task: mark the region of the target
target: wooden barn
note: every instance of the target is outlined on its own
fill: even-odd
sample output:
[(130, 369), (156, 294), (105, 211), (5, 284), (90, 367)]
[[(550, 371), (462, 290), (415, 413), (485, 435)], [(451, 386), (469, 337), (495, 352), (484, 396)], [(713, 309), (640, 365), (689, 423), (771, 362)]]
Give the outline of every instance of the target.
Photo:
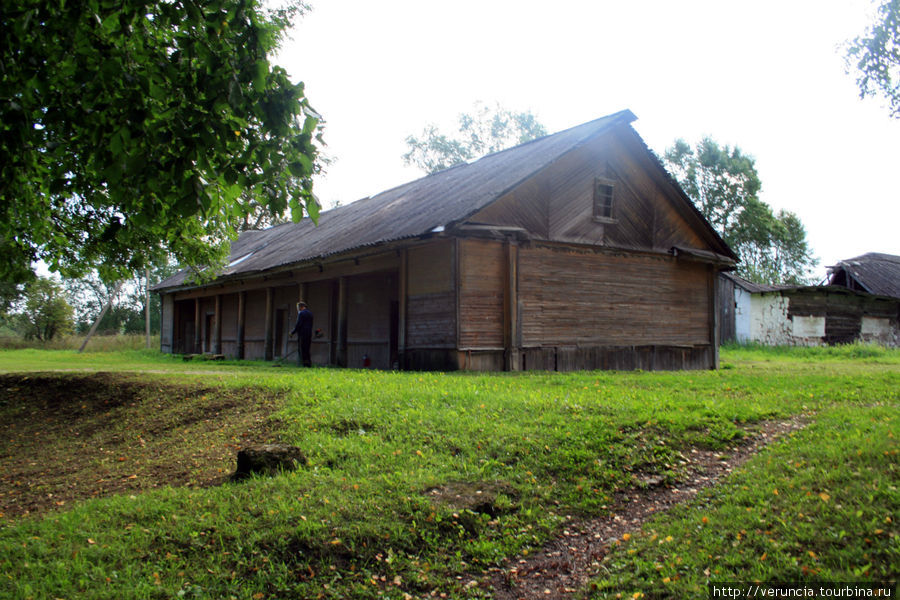
[(321, 214), (317, 227), (308, 220), (242, 234), (232, 246), (229, 266), (211, 283), (196, 286), (181, 272), (154, 287), (162, 299), (162, 351), (177, 353), (214, 353), (239, 358), (272, 360), (297, 349), (289, 338), (299, 298), (308, 303), (321, 334), (312, 343), (313, 365), (439, 370), (699, 369), (717, 367), (718, 351), (716, 284), (719, 272), (733, 267), (737, 258), (697, 210), (632, 127), (635, 115), (626, 110), (429, 176)]

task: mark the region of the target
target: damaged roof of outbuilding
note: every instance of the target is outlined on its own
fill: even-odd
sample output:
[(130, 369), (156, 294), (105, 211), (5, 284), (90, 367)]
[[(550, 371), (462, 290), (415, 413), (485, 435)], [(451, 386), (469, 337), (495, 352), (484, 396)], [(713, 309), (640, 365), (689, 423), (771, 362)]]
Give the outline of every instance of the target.
[[(266, 230), (245, 232), (232, 244), (228, 265), (219, 275), (219, 279), (258, 274), (292, 265), (321, 260), (340, 253), (385, 243), (424, 236), (447, 229), (465, 220), (562, 156), (616, 126), (627, 125), (637, 119), (631, 111), (626, 110), (483, 157), (473, 162), (456, 166), (320, 214), (317, 225), (307, 217), (299, 222), (279, 225)], [(153, 287), (157, 291), (190, 285), (188, 271), (182, 271)], [(662, 171), (694, 212), (700, 214), (648, 148)], [(707, 223), (711, 236), (720, 242), (729, 258), (735, 257)]]
[(852, 279), (867, 292), (878, 295), (900, 298), (900, 256), (872, 252), (849, 259), (839, 261), (836, 265), (828, 267), (832, 284), (842, 272)]

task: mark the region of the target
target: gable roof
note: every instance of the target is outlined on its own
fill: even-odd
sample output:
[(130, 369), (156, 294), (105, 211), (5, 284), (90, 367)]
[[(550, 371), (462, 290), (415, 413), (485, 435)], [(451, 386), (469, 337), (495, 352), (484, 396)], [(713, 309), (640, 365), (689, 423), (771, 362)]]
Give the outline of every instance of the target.
[[(618, 126), (627, 126), (637, 118), (631, 111), (625, 110), (481, 158), (471, 163), (461, 164), (358, 201), (321, 213), (316, 226), (308, 219), (273, 227), (267, 230), (244, 232), (232, 245), (228, 266), (219, 277), (251, 274), (309, 261), (320, 260), (336, 254), (378, 244), (419, 237), (447, 229), (465, 220), (562, 156), (580, 147), (588, 141)], [(153, 289), (160, 290), (187, 285), (188, 271), (183, 271), (155, 285)], [(700, 214), (652, 152), (647, 150), (693, 212)], [(700, 220), (731, 258), (735, 256), (701, 215)]]
[(828, 267), (831, 276), (830, 280), (833, 284), (842, 271), (847, 277), (852, 279), (867, 292), (878, 295), (900, 298), (900, 256), (878, 253), (867, 253), (860, 256), (840, 261), (836, 265)]

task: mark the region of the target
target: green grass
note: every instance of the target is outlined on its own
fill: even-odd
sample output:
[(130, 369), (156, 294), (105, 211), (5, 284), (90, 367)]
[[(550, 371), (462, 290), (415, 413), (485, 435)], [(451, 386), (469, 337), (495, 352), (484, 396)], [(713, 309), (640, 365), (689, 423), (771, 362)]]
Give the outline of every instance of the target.
[(616, 491), (637, 486), (636, 477), (654, 473), (673, 483), (683, 475), (679, 454), (698, 446), (724, 449), (755, 421), (804, 414), (814, 419), (811, 427), (764, 451), (722, 485), (645, 526), (642, 533), (615, 548), (603, 564), (603, 577), (594, 582), (593, 597), (704, 598), (706, 580), (876, 579), (900, 572), (897, 530), (900, 351), (873, 350), (861, 356), (754, 348), (723, 350), (723, 370), (669, 373), (471, 374), (403, 373), (187, 362), (153, 353), (85, 354), (29, 350), (0, 352), (0, 372), (64, 369), (142, 372), (153, 381), (202, 382), (207, 386), (266, 388), (280, 394), (279, 438), (303, 448), (311, 464), (295, 473), (204, 489), (170, 488), (84, 501), (65, 511), (4, 521), (0, 535), (0, 598), (405, 598), (444, 593), (453, 598), (491, 597), (486, 569), (539, 546), (559, 531), (566, 519), (605, 514)]

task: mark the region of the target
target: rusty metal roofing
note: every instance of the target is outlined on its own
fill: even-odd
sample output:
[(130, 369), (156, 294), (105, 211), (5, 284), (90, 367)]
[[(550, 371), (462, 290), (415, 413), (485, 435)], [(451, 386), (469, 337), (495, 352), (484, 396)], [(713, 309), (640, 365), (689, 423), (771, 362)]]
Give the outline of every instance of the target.
[(827, 267), (831, 276), (830, 281), (834, 284), (843, 272), (847, 278), (854, 280), (861, 288), (870, 293), (878, 295), (900, 298), (900, 256), (878, 253), (868, 253), (857, 257), (840, 261), (836, 265)]

